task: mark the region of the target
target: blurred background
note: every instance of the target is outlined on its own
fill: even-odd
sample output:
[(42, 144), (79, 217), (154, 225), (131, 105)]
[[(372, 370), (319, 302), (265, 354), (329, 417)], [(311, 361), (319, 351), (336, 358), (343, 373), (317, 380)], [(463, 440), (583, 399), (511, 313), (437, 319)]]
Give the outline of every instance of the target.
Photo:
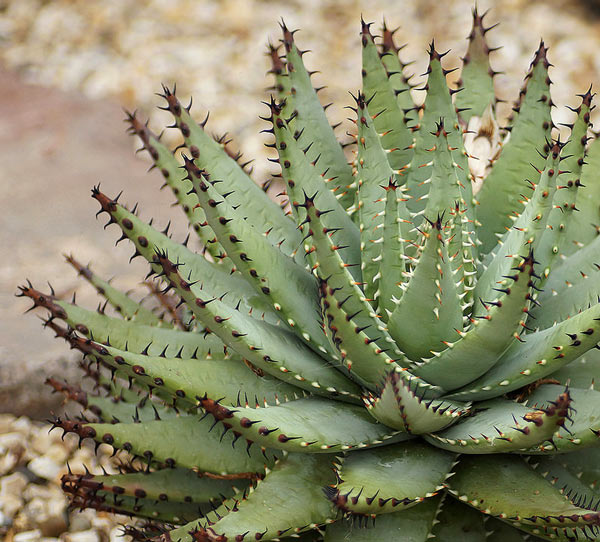
[[(0, 411), (11, 414), (0, 418), (0, 477), (44, 455), (44, 431), (19, 415), (42, 419), (60, 408), (60, 399), (42, 384), (49, 374), (72, 375), (69, 352), (33, 315), (21, 316), (30, 303), (14, 297), (17, 285), (28, 277), (41, 290), (49, 279), (60, 296), (78, 292), (78, 302), (94, 309), (98, 299), (65, 263), (62, 254), (71, 253), (104, 277), (116, 276), (114, 284), (124, 289), (137, 288), (147, 269), (140, 260), (126, 265), (132, 250), (123, 243), (115, 248), (116, 228), (103, 232), (101, 223), (93, 219), (98, 205), (88, 197), (91, 186), (99, 182), (110, 196), (124, 189), (123, 202), (139, 202), (142, 218), (154, 217), (160, 226), (172, 219), (175, 238), (184, 238), (187, 230), (182, 213), (169, 207), (174, 197), (157, 189), (162, 184), (157, 172), (145, 173), (149, 164), (143, 155), (134, 155), (137, 142), (125, 135), (124, 110), (137, 108), (157, 132), (169, 122), (169, 115), (158, 110), (160, 85), (176, 83), (182, 103), (194, 95), (193, 115), (199, 120), (211, 113), (208, 129), (216, 133), (228, 132), (247, 159), (255, 158), (254, 177), (258, 182), (267, 179), (276, 169), (266, 161), (264, 122), (257, 117), (267, 111), (261, 103), (269, 94), (267, 42), (278, 43), (280, 18), (290, 27), (302, 29), (296, 36), (299, 46), (313, 51), (304, 58), (308, 68), (322, 71), (312, 80), (316, 86), (327, 85), (320, 99), (335, 102), (328, 112), (332, 123), (344, 121), (337, 132), (342, 140), (350, 127), (344, 107), (352, 102), (348, 92), (360, 88), (360, 16), (372, 23), (375, 35), (384, 17), (389, 27), (400, 26), (396, 41), (407, 44), (400, 54), (418, 82), (427, 65), (426, 48), (433, 37), (438, 50), (452, 49), (444, 64), (447, 69), (460, 65), (471, 23), (472, 0), (353, 0), (344, 1), (322, 0), (0, 0), (0, 351)], [(599, 0), (479, 0), (479, 11), (491, 8), (486, 24), (501, 23), (487, 35), (491, 46), (503, 46), (492, 55), (492, 68), (505, 73), (496, 78), (498, 96), (508, 101), (497, 113), (505, 117), (517, 95), (533, 53), (542, 37), (549, 47), (555, 124), (570, 119), (566, 105), (578, 105), (575, 94), (585, 92), (590, 84), (600, 85), (600, 8)], [(39, 539), (16, 534), (34, 529), (25, 519), (17, 530), (14, 520), (31, 500), (19, 500), (6, 512), (6, 495), (20, 492), (19, 486), (3, 486), (0, 478), (0, 539), (22, 542)], [(5, 460), (11, 433), (41, 441)], [(58, 450), (47, 466), (34, 474), (41, 479), (53, 479), (64, 459)], [(109, 540), (111, 529), (95, 529), (88, 537), (61, 539), (83, 542)], [(177, 144), (175, 131), (166, 131), (167, 142)], [(53, 536), (64, 527), (54, 527), (40, 533)]]

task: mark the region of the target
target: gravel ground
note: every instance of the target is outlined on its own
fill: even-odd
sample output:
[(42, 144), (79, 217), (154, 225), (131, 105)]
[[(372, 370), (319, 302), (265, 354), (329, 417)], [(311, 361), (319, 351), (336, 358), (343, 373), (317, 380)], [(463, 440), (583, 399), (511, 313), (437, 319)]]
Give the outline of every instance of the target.
[(8, 542), (125, 542), (131, 539), (124, 535), (120, 524), (132, 522), (129, 518), (96, 512), (92, 510), (78, 511), (68, 510), (68, 500), (60, 488), (60, 479), (67, 460), (73, 472), (84, 472), (84, 465), (94, 472), (104, 468), (110, 473), (116, 472), (107, 450), (102, 445), (97, 456), (91, 446), (77, 447), (77, 439), (70, 435), (63, 441), (59, 430), (48, 433), (48, 425), (37, 422), (33, 422), (27, 418), (5, 414), (0, 416), (0, 540)]

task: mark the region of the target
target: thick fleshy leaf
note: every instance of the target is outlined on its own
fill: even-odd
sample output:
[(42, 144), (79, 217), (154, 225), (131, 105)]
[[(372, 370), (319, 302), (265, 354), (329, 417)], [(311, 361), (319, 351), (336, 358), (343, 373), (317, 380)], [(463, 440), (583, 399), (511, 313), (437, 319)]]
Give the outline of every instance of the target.
[(374, 128), (381, 137), (381, 145), (387, 152), (387, 160), (392, 168), (397, 172), (411, 161), (413, 136), (406, 124), (405, 115), (396, 94), (397, 90), (392, 83), (392, 78), (399, 74), (389, 71), (384, 60), (388, 55), (380, 56), (370, 31), (370, 25), (362, 21), (361, 41), (362, 45), (362, 75), (363, 93), (369, 102), (369, 108), (373, 117)]
[(362, 527), (355, 517), (348, 520), (340, 520), (327, 526), (324, 541), (329, 542), (377, 542), (384, 540), (401, 540), (405, 542), (428, 542), (440, 505), (440, 497), (433, 497), (425, 500), (421, 504), (382, 515), (376, 519), (372, 525), (369, 521)]
[(462, 400), (482, 400), (515, 390), (545, 377), (551, 377), (553, 372), (567, 365), (596, 346), (600, 329), (600, 304), (590, 308), (565, 320), (559, 324), (543, 330), (522, 335), (520, 341), (515, 341), (500, 357), (495, 365), (483, 376), (450, 394), (453, 399)]
[(414, 506), (435, 495), (445, 487), (445, 480), (455, 461), (455, 455), (439, 450), (417, 441), (410, 441), (371, 450), (354, 452), (345, 457), (337, 471), (338, 479), (337, 485), (325, 489), (327, 495), (338, 508), (346, 513), (368, 515), (386, 514)]
[(469, 414), (470, 403), (460, 403), (444, 399), (426, 399), (415, 391), (415, 387), (401, 377), (401, 373), (395, 371), (388, 374), (382, 388), (377, 395), (368, 394), (364, 399), (365, 405), (373, 417), (388, 426), (414, 434), (429, 433), (443, 429), (456, 422), (460, 417)]
[(279, 246), (284, 253), (291, 254), (297, 249), (300, 238), (294, 223), (284, 214), (276, 203), (254, 182), (237, 162), (226, 152), (224, 148), (204, 131), (203, 125), (197, 124), (186, 109), (182, 107), (173, 91), (163, 87), (167, 108), (173, 115), (176, 126), (180, 129), (190, 153), (198, 167), (205, 170), (213, 179), (227, 181), (220, 184), (221, 196), (229, 193), (229, 203), (242, 209), (249, 223), (267, 235), (272, 244)]
[(487, 514), (509, 520), (516, 527), (523, 526), (528, 527), (549, 525), (564, 529), (597, 525), (599, 518), (598, 512), (578, 507), (569, 502), (558, 488), (545, 479), (527, 464), (523, 458), (506, 455), (495, 455), (491, 456), (466, 456), (461, 459), (454, 475), (449, 479), (450, 491), (462, 501)]
[(550, 403), (529, 408), (516, 402), (500, 399), (495, 399), (485, 402), (477, 403), (472, 416), (465, 418), (453, 426), (437, 433), (424, 437), (429, 442), (444, 449), (466, 454), (493, 454), (526, 450), (536, 445), (544, 446), (547, 441), (552, 441), (553, 434), (560, 429), (567, 432), (573, 430), (570, 422), (572, 399), (568, 391), (558, 386)]
[(473, 10), (473, 24), (471, 32), (468, 37), (469, 42), (467, 51), (463, 59), (463, 65), (458, 86), (463, 91), (456, 93), (455, 104), (460, 111), (460, 118), (467, 123), (472, 116), (482, 117), (489, 104), (494, 105), (496, 101), (494, 89), (493, 77), (496, 73), (490, 68), (489, 55), (492, 50), (489, 46), (486, 39), (486, 33), (496, 25), (486, 28), (482, 22), (487, 12), (479, 14), (476, 6)]
[(158, 316), (125, 293), (120, 291), (112, 286), (109, 282), (103, 279), (91, 270), (89, 266), (84, 266), (75, 260), (73, 256), (66, 256), (66, 260), (77, 270), (78, 274), (87, 280), (115, 309), (119, 313), (125, 318), (134, 320), (138, 323), (146, 325), (159, 325), (161, 322)]
[(358, 388), (342, 374), (310, 348), (296, 335), (280, 326), (275, 326), (246, 315), (222, 302), (220, 298), (211, 297), (194, 283), (183, 278), (179, 265), (171, 261), (166, 253), (160, 253), (158, 259), (165, 275), (177, 292), (192, 310), (196, 319), (201, 322), (233, 350), (256, 367), (280, 379), (313, 393), (328, 396), (337, 396), (356, 402)]
[[(597, 446), (600, 442), (600, 392), (593, 389), (585, 389), (570, 388), (569, 393), (572, 398), (573, 412), (569, 415), (573, 423), (567, 423), (556, 431), (550, 443), (544, 443), (530, 449), (527, 453), (565, 453), (591, 446)], [(527, 404), (533, 407), (550, 409), (554, 407), (552, 395), (562, 388), (559, 384), (544, 384), (528, 397)]]
[(169, 186), (173, 192), (179, 205), (185, 213), (191, 227), (197, 234), (204, 247), (217, 262), (222, 261), (226, 258), (224, 251), (216, 239), (214, 233), (208, 226), (204, 226), (205, 218), (203, 210), (197, 206), (197, 198), (191, 191), (192, 185), (185, 177), (185, 172), (181, 170), (181, 165), (174, 155), (148, 127), (148, 123), (142, 123), (135, 113), (128, 113), (126, 120), (130, 125), (129, 132), (138, 136), (143, 144), (142, 149), (148, 152), (155, 167), (159, 169), (165, 181), (164, 186)]
[(80, 439), (92, 438), (99, 444), (103, 443), (111, 445), (116, 449), (123, 449), (143, 458), (148, 462), (156, 462), (162, 465), (183, 467), (197, 471), (236, 478), (253, 478), (255, 474), (264, 472), (265, 467), (273, 464), (274, 459), (280, 455), (279, 451), (266, 450), (247, 442), (230, 432), (225, 434), (212, 430), (212, 420), (206, 418), (202, 419), (197, 415), (183, 415), (176, 418), (139, 423), (96, 424), (63, 419), (55, 419), (53, 426), (78, 435)]
[(244, 497), (240, 496), (233, 500), (229, 513), (214, 523), (208, 524), (206, 520), (199, 519), (160, 537), (160, 542), (202, 542), (236, 540), (242, 540), (247, 536), (266, 541), (303, 531), (332, 520), (336, 516), (333, 507), (322, 494), (321, 485), (331, 483), (333, 476), (331, 460), (328, 456), (290, 454), (278, 462), (266, 478)]
[(354, 204), (354, 196), (355, 190), (351, 167), (348, 163), (341, 146), (337, 140), (310, 80), (310, 76), (304, 65), (302, 57), (304, 53), (298, 49), (294, 41), (293, 34), (282, 23), (283, 41), (286, 52), (286, 67), (289, 79), (290, 89), (290, 96), (296, 130), (300, 133), (299, 143), (303, 148), (311, 144), (312, 148), (306, 153), (310, 162), (316, 161), (316, 167), (319, 175), (326, 173), (332, 178), (332, 188), (339, 187), (335, 192), (339, 194), (339, 200), (342, 206), (347, 209)]
[(445, 343), (452, 341), (456, 335), (463, 333), (463, 315), (461, 297), (450, 259), (448, 247), (449, 237), (445, 235), (442, 215), (430, 219), (430, 226), (422, 229), (422, 238), (419, 251), (416, 256), (407, 282), (403, 286), (404, 293), (389, 318), (388, 324), (390, 333), (400, 346), (409, 359), (414, 360), (429, 357), (432, 352), (442, 350)]
[(441, 386), (445, 389), (452, 390), (462, 386), (484, 374), (495, 365), (499, 357), (514, 340), (519, 340), (524, 325), (523, 316), (529, 309), (533, 289), (534, 263), (533, 255), (522, 260), (519, 256), (513, 259), (513, 267), (509, 275), (502, 277), (496, 289), (499, 293), (491, 300), (481, 300), (485, 313), (477, 318), (473, 318), (471, 327), (465, 332), (461, 332), (458, 341), (448, 344), (446, 349), (415, 366), (413, 372), (427, 381)]
[(240, 407), (231, 409), (223, 406), (217, 401), (205, 397), (199, 399), (199, 405), (225, 427), (225, 431), (231, 430), (262, 446), (294, 452), (313, 453), (332, 453), (371, 446), (379, 446), (386, 442), (390, 443), (411, 438), (375, 421), (360, 407), (339, 402), (313, 397), (292, 401), (279, 405), (262, 408)]
[(499, 158), (493, 165), (491, 173), (487, 176), (477, 197), (479, 204), (476, 208), (478, 221), (481, 225), (476, 231), (482, 244), (481, 249), (482, 254), (488, 254), (497, 244), (497, 235), (503, 235), (506, 228), (510, 227), (514, 213), (521, 213), (523, 206), (521, 195), (524, 189), (524, 180), (529, 179), (532, 183), (537, 183), (539, 176), (530, 164), (541, 169), (542, 163), (536, 152), (543, 152), (551, 131), (550, 100), (548, 71), (549, 63), (546, 57), (547, 50), (542, 42), (533, 60), (527, 79), (526, 91), (522, 101), (516, 121), (512, 128), (509, 141), (503, 147)]

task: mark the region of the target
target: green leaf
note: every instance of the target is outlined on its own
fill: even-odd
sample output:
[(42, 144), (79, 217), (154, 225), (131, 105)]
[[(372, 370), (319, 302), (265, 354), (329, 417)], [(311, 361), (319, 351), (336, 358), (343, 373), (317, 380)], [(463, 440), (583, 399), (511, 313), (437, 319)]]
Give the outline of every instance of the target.
[(262, 408), (241, 407), (233, 409), (225, 408), (218, 402), (206, 397), (199, 399), (199, 405), (216, 420), (222, 422), (225, 428), (241, 434), (248, 440), (261, 446), (294, 452), (313, 453), (331, 453), (380, 445), (387, 441), (392, 442), (409, 438), (373, 420), (362, 407), (315, 397), (310, 397), (273, 406)]
[(503, 399), (493, 399), (476, 405), (471, 416), (464, 418), (451, 427), (437, 433), (425, 436), (427, 441), (444, 449), (465, 454), (493, 454), (526, 450), (536, 445), (551, 441), (554, 433), (561, 427), (566, 426), (570, 431), (570, 424), (565, 424), (571, 414), (571, 398), (568, 391), (561, 387), (559, 391), (555, 389), (551, 404), (530, 408), (515, 402)]
[(379, 542), (383, 540), (401, 540), (405, 542), (428, 542), (432, 527), (436, 520), (436, 515), (439, 509), (440, 503), (440, 497), (433, 497), (427, 499), (421, 504), (397, 511), (381, 515), (376, 518), (373, 525), (368, 524), (360, 526), (354, 517), (349, 520), (343, 520), (327, 525), (324, 542), (346, 542), (350, 540), (354, 542)]
[(581, 173), (581, 186), (577, 192), (576, 205), (579, 212), (572, 213), (572, 217), (567, 228), (566, 239), (563, 246), (563, 253), (566, 258), (577, 253), (580, 248), (588, 245), (598, 237), (600, 222), (600, 208), (598, 204), (600, 197), (600, 184), (597, 180), (597, 172), (600, 165), (600, 139), (596, 138), (592, 140), (587, 149), (585, 160)]
[[(240, 211), (229, 204), (229, 196), (225, 198), (220, 196), (214, 185), (221, 184), (211, 181), (191, 160), (186, 159), (186, 167), (194, 184), (194, 189), (205, 212), (207, 219), (238, 269), (263, 299), (263, 303), (271, 306), (299, 337), (315, 350), (324, 353), (332, 353), (333, 350), (323, 334), (319, 319), (318, 285), (309, 272), (268, 242), (266, 238), (247, 221)], [(201, 278), (190, 269), (191, 276)], [(226, 289), (215, 295), (221, 296)]]
[[(552, 147), (547, 156), (543, 172), (538, 183), (532, 186), (534, 192), (530, 198), (523, 197), (527, 200), (521, 213), (516, 216), (514, 224), (501, 239), (496, 249), (489, 254), (483, 271), (478, 278), (474, 293), (475, 299), (489, 300), (499, 281), (499, 277), (510, 274), (510, 269), (516, 256), (525, 257), (532, 252), (536, 255), (552, 209), (552, 203), (555, 192), (560, 163), (560, 147), (557, 142)], [(475, 310), (475, 314), (482, 314), (482, 310)]]
[(548, 277), (552, 268), (560, 265), (559, 256), (563, 254), (565, 245), (568, 241), (568, 235), (573, 219), (573, 215), (577, 213), (576, 201), (581, 183), (581, 174), (586, 152), (587, 134), (590, 127), (590, 109), (592, 97), (591, 88), (586, 94), (582, 95), (582, 104), (574, 111), (578, 114), (575, 121), (571, 126), (571, 134), (562, 152), (561, 170), (557, 180), (557, 189), (553, 199), (553, 208), (550, 213), (536, 256), (542, 263), (543, 277)]
[(40, 292), (29, 285), (20, 287), (22, 294), (31, 298), (34, 302), (34, 306), (39, 306), (48, 310), (52, 317), (65, 321), (72, 328), (82, 335), (101, 343), (109, 343), (116, 348), (138, 353), (144, 351), (152, 355), (159, 355), (163, 352), (167, 355), (180, 355), (186, 358), (198, 357), (202, 358), (213, 357), (217, 359), (227, 356), (222, 341), (208, 330), (201, 332), (193, 330), (189, 332), (174, 329), (143, 325), (134, 322), (111, 317), (97, 312), (89, 311), (78, 306), (57, 299), (51, 295)]
[(524, 204), (520, 202), (525, 179), (530, 179), (534, 184), (539, 177), (532, 168), (530, 164), (541, 168), (541, 161), (537, 155), (537, 151), (544, 152), (544, 146), (549, 139), (552, 123), (550, 113), (550, 103), (547, 51), (542, 41), (534, 58), (527, 79), (526, 91), (515, 123), (512, 128), (509, 141), (504, 145), (500, 156), (493, 165), (491, 172), (486, 178), (480, 191), (477, 196), (478, 204), (476, 208), (477, 219), (481, 226), (476, 230), (482, 245), (480, 249), (482, 254), (490, 253), (497, 243), (497, 234), (503, 234), (511, 225), (511, 217), (516, 213), (521, 213)]
[[(392, 168), (397, 172), (409, 163), (412, 157), (412, 148), (413, 136), (405, 121), (404, 114), (396, 94), (397, 90), (392, 83), (392, 79), (401, 79), (394, 71), (399, 67), (392, 68), (392, 74), (387, 69), (385, 59), (391, 67), (393, 60), (387, 58), (387, 54), (380, 56), (369, 29), (370, 25), (362, 21), (362, 77), (363, 93), (369, 102), (369, 108), (373, 115), (372, 121), (376, 131), (381, 137), (381, 145), (387, 152), (387, 160)], [(404, 93), (409, 97), (408, 86)], [(389, 53), (390, 58), (393, 53)]]
[(444, 344), (450, 341), (463, 330), (463, 314), (460, 294), (450, 259), (448, 248), (449, 239), (443, 230), (443, 218), (439, 214), (436, 218), (427, 219), (431, 227), (422, 230), (422, 239), (419, 252), (416, 256), (407, 283), (403, 285), (404, 293), (389, 318), (388, 324), (391, 335), (397, 342), (409, 359), (416, 360), (430, 356), (431, 352), (441, 350)]
[(405, 117), (405, 123), (413, 125), (418, 116), (418, 110), (413, 101), (410, 91), (412, 87), (410, 80), (414, 75), (405, 76), (406, 68), (414, 62), (403, 62), (399, 56), (399, 52), (405, 46), (397, 46), (394, 39), (394, 34), (399, 29), (391, 30), (387, 27), (384, 19), (382, 31), (382, 39), (379, 45), (380, 57), (382, 62), (386, 69), (389, 80), (395, 94), (399, 106)]
[(421, 363), (414, 366), (413, 370), (416, 375), (447, 390), (454, 390), (470, 382), (489, 371), (496, 363), (498, 358), (515, 339), (519, 341), (521, 329), (524, 325), (523, 314), (528, 311), (533, 287), (534, 265), (533, 255), (531, 253), (524, 261), (519, 257), (513, 259), (513, 267), (509, 275), (505, 275), (497, 286), (499, 294), (492, 300), (482, 300), (486, 314), (472, 319), (472, 325), (466, 332), (462, 332), (458, 341), (449, 344), (446, 349)]
[[(115, 288), (92, 271), (89, 266), (84, 266), (75, 260), (73, 256), (65, 256), (67, 261), (77, 270), (78, 274), (84, 278), (97, 290), (100, 295), (104, 296), (111, 305), (119, 313), (125, 318), (135, 320), (137, 323), (147, 325), (158, 325), (162, 322), (159, 317), (126, 294)], [(163, 325), (170, 327), (166, 322)]]
[(425, 399), (422, 393), (417, 393), (416, 387), (402, 377), (402, 373), (394, 371), (389, 373), (382, 388), (377, 395), (370, 394), (364, 398), (365, 405), (373, 417), (390, 427), (416, 434), (428, 433), (441, 430), (456, 422), (462, 416), (469, 414), (470, 404), (456, 402), (444, 399)]
[(282, 536), (295, 534), (330, 521), (336, 515), (331, 504), (324, 498), (320, 486), (332, 482), (333, 477), (331, 459), (326, 456), (290, 454), (277, 463), (271, 472), (244, 498), (238, 497), (227, 515), (210, 525), (202, 518), (170, 532), (166, 540), (190, 542), (194, 539), (188, 533), (197, 528), (198, 537), (209, 539), (234, 540), (239, 536), (241, 541), (245, 536), (266, 541), (277, 539)]
[[(373, 299), (379, 283), (380, 275), (379, 260), (382, 254), (382, 243), (384, 216), (386, 205), (386, 191), (381, 181), (387, 179), (394, 180), (395, 176), (383, 147), (380, 135), (375, 130), (374, 121), (369, 112), (376, 110), (372, 102), (366, 102), (363, 94), (359, 92), (356, 98), (356, 105), (358, 134), (357, 177), (358, 181), (357, 202), (360, 234), (361, 262), (361, 268), (363, 287), (365, 294), (368, 298)], [(371, 109), (367, 111), (367, 103)]]
[(454, 475), (450, 480), (450, 491), (462, 501), (487, 514), (510, 521), (515, 527), (554, 526), (563, 529), (597, 524), (599, 513), (574, 506), (563, 496), (559, 490), (529, 466), (522, 458), (508, 455), (488, 455), (486, 456), (464, 456), (459, 463)]
[(385, 191), (385, 206), (382, 226), (383, 230), (381, 238), (381, 252), (378, 258), (379, 272), (376, 276), (379, 286), (373, 296), (377, 303), (378, 314), (387, 322), (397, 303), (401, 298), (403, 293), (402, 285), (405, 280), (406, 267), (404, 257), (405, 250), (411, 224), (402, 188), (395, 184), (394, 180), (390, 179), (387, 184), (383, 184)]
[(266, 302), (239, 273), (232, 273), (232, 269), (226, 265), (218, 265), (211, 262), (202, 255), (193, 252), (187, 248), (186, 243), (182, 244), (173, 241), (166, 234), (157, 232), (150, 224), (146, 224), (132, 213), (106, 196), (95, 188), (92, 193), (94, 198), (98, 200), (102, 207), (102, 211), (108, 213), (110, 217), (109, 223), (116, 222), (122, 230), (124, 236), (128, 237), (134, 244), (137, 249), (133, 256), (142, 255), (150, 264), (154, 273), (159, 274), (161, 269), (156, 260), (156, 250), (168, 251), (174, 259), (186, 264), (195, 276), (201, 276), (203, 288), (213, 296), (222, 295), (225, 291), (229, 293), (228, 300), (232, 307), (244, 307), (248, 313), (273, 323), (279, 322), (279, 317), (274, 312), (271, 304)]
[[(572, 422), (557, 430), (550, 442), (531, 448), (527, 453), (537, 454), (542, 453), (561, 453), (570, 452), (590, 446), (598, 446), (600, 434), (600, 392), (592, 389), (585, 389), (569, 388), (569, 393), (572, 397), (574, 410), (571, 416)], [(551, 384), (544, 384), (528, 397), (527, 403), (541, 408), (553, 408), (552, 397), (563, 386)]]
[[(304, 222), (306, 215), (301, 205), (306, 195), (313, 197), (321, 209), (328, 212), (323, 214), (323, 222), (327, 227), (340, 229), (340, 250), (343, 260), (347, 263), (352, 264), (360, 260), (360, 232), (340, 202), (340, 188), (331, 184), (336, 180), (327, 172), (321, 173), (308, 156), (308, 152), (317, 142), (300, 140), (301, 129), (297, 124), (297, 117), (293, 116), (287, 120), (283, 116), (285, 112), (282, 105), (271, 101), (270, 106), (272, 124), (281, 167), (282, 177), (286, 184), (292, 212), (304, 238), (308, 232)], [(356, 280), (360, 280), (360, 267), (351, 270)], [(309, 255), (309, 262), (316, 263)]]
[(414, 506), (435, 495), (445, 487), (445, 480), (455, 460), (455, 456), (417, 441), (410, 441), (371, 450), (351, 453), (343, 459), (337, 473), (339, 481), (335, 487), (326, 488), (327, 495), (340, 510), (353, 514), (376, 515), (389, 513)]
[(298, 49), (294, 41), (293, 34), (282, 23), (283, 41), (286, 52), (286, 65), (289, 81), (291, 94), (287, 99), (291, 100), (296, 129), (301, 135), (298, 142), (303, 146), (314, 145), (307, 153), (307, 157), (311, 162), (316, 160), (316, 168), (319, 175), (326, 173), (331, 179), (332, 187), (338, 187), (340, 205), (347, 209), (354, 204), (354, 192), (352, 170), (348, 163), (341, 146), (337, 140), (310, 80), (310, 76), (304, 65), (302, 57), (304, 53)]
[(270, 232), (267, 238), (275, 245), (279, 246), (283, 252), (289, 255), (295, 251), (300, 241), (300, 237), (293, 222), (282, 212), (278, 205), (248, 175), (233, 158), (229, 156), (223, 147), (205, 132), (202, 125), (197, 124), (186, 109), (182, 107), (173, 91), (163, 86), (163, 96), (167, 102), (167, 108), (173, 115), (175, 123), (182, 133), (185, 143), (198, 167), (205, 170), (213, 179), (227, 181), (220, 184), (221, 196), (229, 192), (229, 203), (234, 206), (239, 206), (249, 223), (262, 232)]
[(487, 539), (488, 531), (486, 527), (486, 516), (478, 511), (462, 504), (457, 500), (446, 496), (443, 501), (435, 524), (432, 530), (433, 539), (437, 542), (455, 542), (460, 540), (462, 542), (480, 542)]
[(222, 248), (216, 240), (210, 227), (202, 226), (205, 222), (205, 218), (203, 210), (197, 206), (197, 198), (191, 191), (192, 185), (186, 178), (180, 164), (172, 152), (160, 142), (160, 138), (150, 131), (146, 123), (141, 122), (137, 117), (136, 112), (127, 114), (126, 122), (130, 123), (129, 132), (138, 136), (143, 144), (142, 149), (147, 151), (153, 161), (153, 166), (159, 169), (165, 181), (163, 187), (168, 185), (176, 197), (177, 202), (184, 212), (192, 229), (196, 232), (204, 247), (217, 262), (224, 260), (225, 254)]
[(521, 335), (521, 341), (514, 341), (511, 345), (500, 357), (495, 365), (485, 374), (478, 379), (451, 393), (449, 397), (459, 400), (482, 400), (512, 391), (545, 377), (553, 376), (554, 371), (563, 367), (591, 349), (596, 345), (600, 331), (600, 303), (593, 307), (566, 320), (557, 325), (541, 331)]
[(177, 418), (136, 423), (102, 424), (56, 419), (52, 426), (79, 435), (80, 439), (92, 438), (99, 444), (103, 443), (111, 445), (116, 449), (124, 449), (151, 462), (161, 465), (184, 467), (199, 472), (207, 472), (223, 476), (235, 475), (240, 478), (253, 478), (254, 474), (264, 472), (265, 467), (273, 464), (274, 459), (280, 455), (279, 451), (266, 450), (241, 440), (231, 432), (222, 433), (212, 430), (212, 421), (206, 417), (202, 419), (195, 415), (182, 415)]
[(285, 383), (268, 375), (259, 376), (239, 360), (185, 359), (137, 354), (97, 344), (91, 344), (95, 351), (94, 356), (119, 369), (129, 368), (135, 380), (180, 399), (186, 397), (194, 403), (196, 396), (208, 395), (219, 398), (227, 405), (237, 405), (241, 401), (250, 401), (252, 405), (275, 404), (281, 401), (293, 400), (303, 396), (304, 392), (298, 388)]
[[(443, 55), (438, 54), (432, 42), (429, 53), (430, 59), (427, 72), (428, 76), (427, 82), (422, 90), (427, 90), (424, 106), (424, 113), (419, 123), (414, 146), (414, 154), (408, 170), (407, 188), (410, 198), (407, 203), (409, 210), (417, 216), (423, 213), (427, 203), (427, 194), (429, 186), (426, 181), (432, 177), (432, 158), (430, 150), (436, 146), (438, 127), (441, 119), (448, 133), (448, 143), (452, 148), (453, 161), (458, 165), (457, 171), (460, 190), (460, 201), (466, 202), (471, 209), (472, 193), (471, 184), (467, 158), (463, 146), (462, 132), (445, 78), (446, 72), (441, 65), (441, 59)], [(445, 204), (453, 204), (454, 200)], [(415, 218), (415, 226), (419, 225)]]
[(460, 116), (467, 124), (472, 116), (481, 117), (488, 106), (496, 103), (493, 79), (495, 72), (490, 68), (489, 55), (492, 50), (487, 43), (486, 38), (487, 31), (494, 27), (484, 28), (483, 20), (487, 12), (480, 16), (476, 6), (473, 10), (473, 24), (471, 32), (468, 37), (469, 42), (467, 51), (463, 59), (463, 64), (458, 87), (463, 89), (456, 94), (455, 104), (460, 112)]
[(294, 334), (280, 326), (275, 326), (244, 314), (222, 302), (220, 298), (209, 297), (195, 282), (189, 282), (196, 277), (184, 279), (179, 269), (182, 265), (171, 262), (166, 253), (159, 253), (158, 258), (165, 276), (194, 314), (195, 318), (208, 328), (233, 350), (256, 367), (284, 381), (295, 385), (312, 393), (328, 396), (334, 396), (353, 402), (358, 402), (358, 388), (343, 375), (311, 349)]

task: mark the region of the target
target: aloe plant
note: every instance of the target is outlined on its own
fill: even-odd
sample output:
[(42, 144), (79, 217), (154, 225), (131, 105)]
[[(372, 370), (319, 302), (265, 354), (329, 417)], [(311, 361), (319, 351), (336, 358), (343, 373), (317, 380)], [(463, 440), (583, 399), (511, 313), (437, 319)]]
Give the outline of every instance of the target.
[(362, 22), (363, 87), (354, 98), (355, 144), (351, 164), (329, 124), (293, 36), (283, 23), (282, 47), (270, 47), (276, 93), (266, 105), (268, 129), (280, 168), (276, 179), (288, 197), (282, 208), (268, 197), (222, 140), (211, 137), (169, 87), (162, 88), (166, 107), (183, 137), (185, 150), (181, 162), (135, 113), (126, 119), (184, 210), (202, 249), (177, 242), (95, 187), (91, 193), (108, 219), (150, 264), (149, 285), (163, 311), (152, 311), (68, 256), (68, 260), (121, 316), (91, 311), (26, 284), (19, 292), (50, 313), (44, 324), (86, 356), (81, 368), (95, 381), (95, 394), (53, 378), (48, 383), (84, 408), (81, 418), (56, 417), (52, 426), (130, 454), (118, 475), (68, 472), (62, 482), (74, 505), (147, 517), (147, 531), (128, 529), (137, 537), (165, 541), (340, 540), (575, 540), (599, 538), (600, 394), (593, 385), (600, 372), (596, 341), (600, 333), (598, 242), (600, 141), (589, 141), (592, 92), (581, 95), (567, 139), (554, 138), (546, 50), (543, 41), (535, 54), (509, 125), (501, 130), (495, 118), (496, 97), (483, 16), (476, 12), (458, 88), (448, 88), (443, 57), (431, 44), (423, 105), (413, 103), (412, 85), (391, 32), (386, 26), (379, 41)]

